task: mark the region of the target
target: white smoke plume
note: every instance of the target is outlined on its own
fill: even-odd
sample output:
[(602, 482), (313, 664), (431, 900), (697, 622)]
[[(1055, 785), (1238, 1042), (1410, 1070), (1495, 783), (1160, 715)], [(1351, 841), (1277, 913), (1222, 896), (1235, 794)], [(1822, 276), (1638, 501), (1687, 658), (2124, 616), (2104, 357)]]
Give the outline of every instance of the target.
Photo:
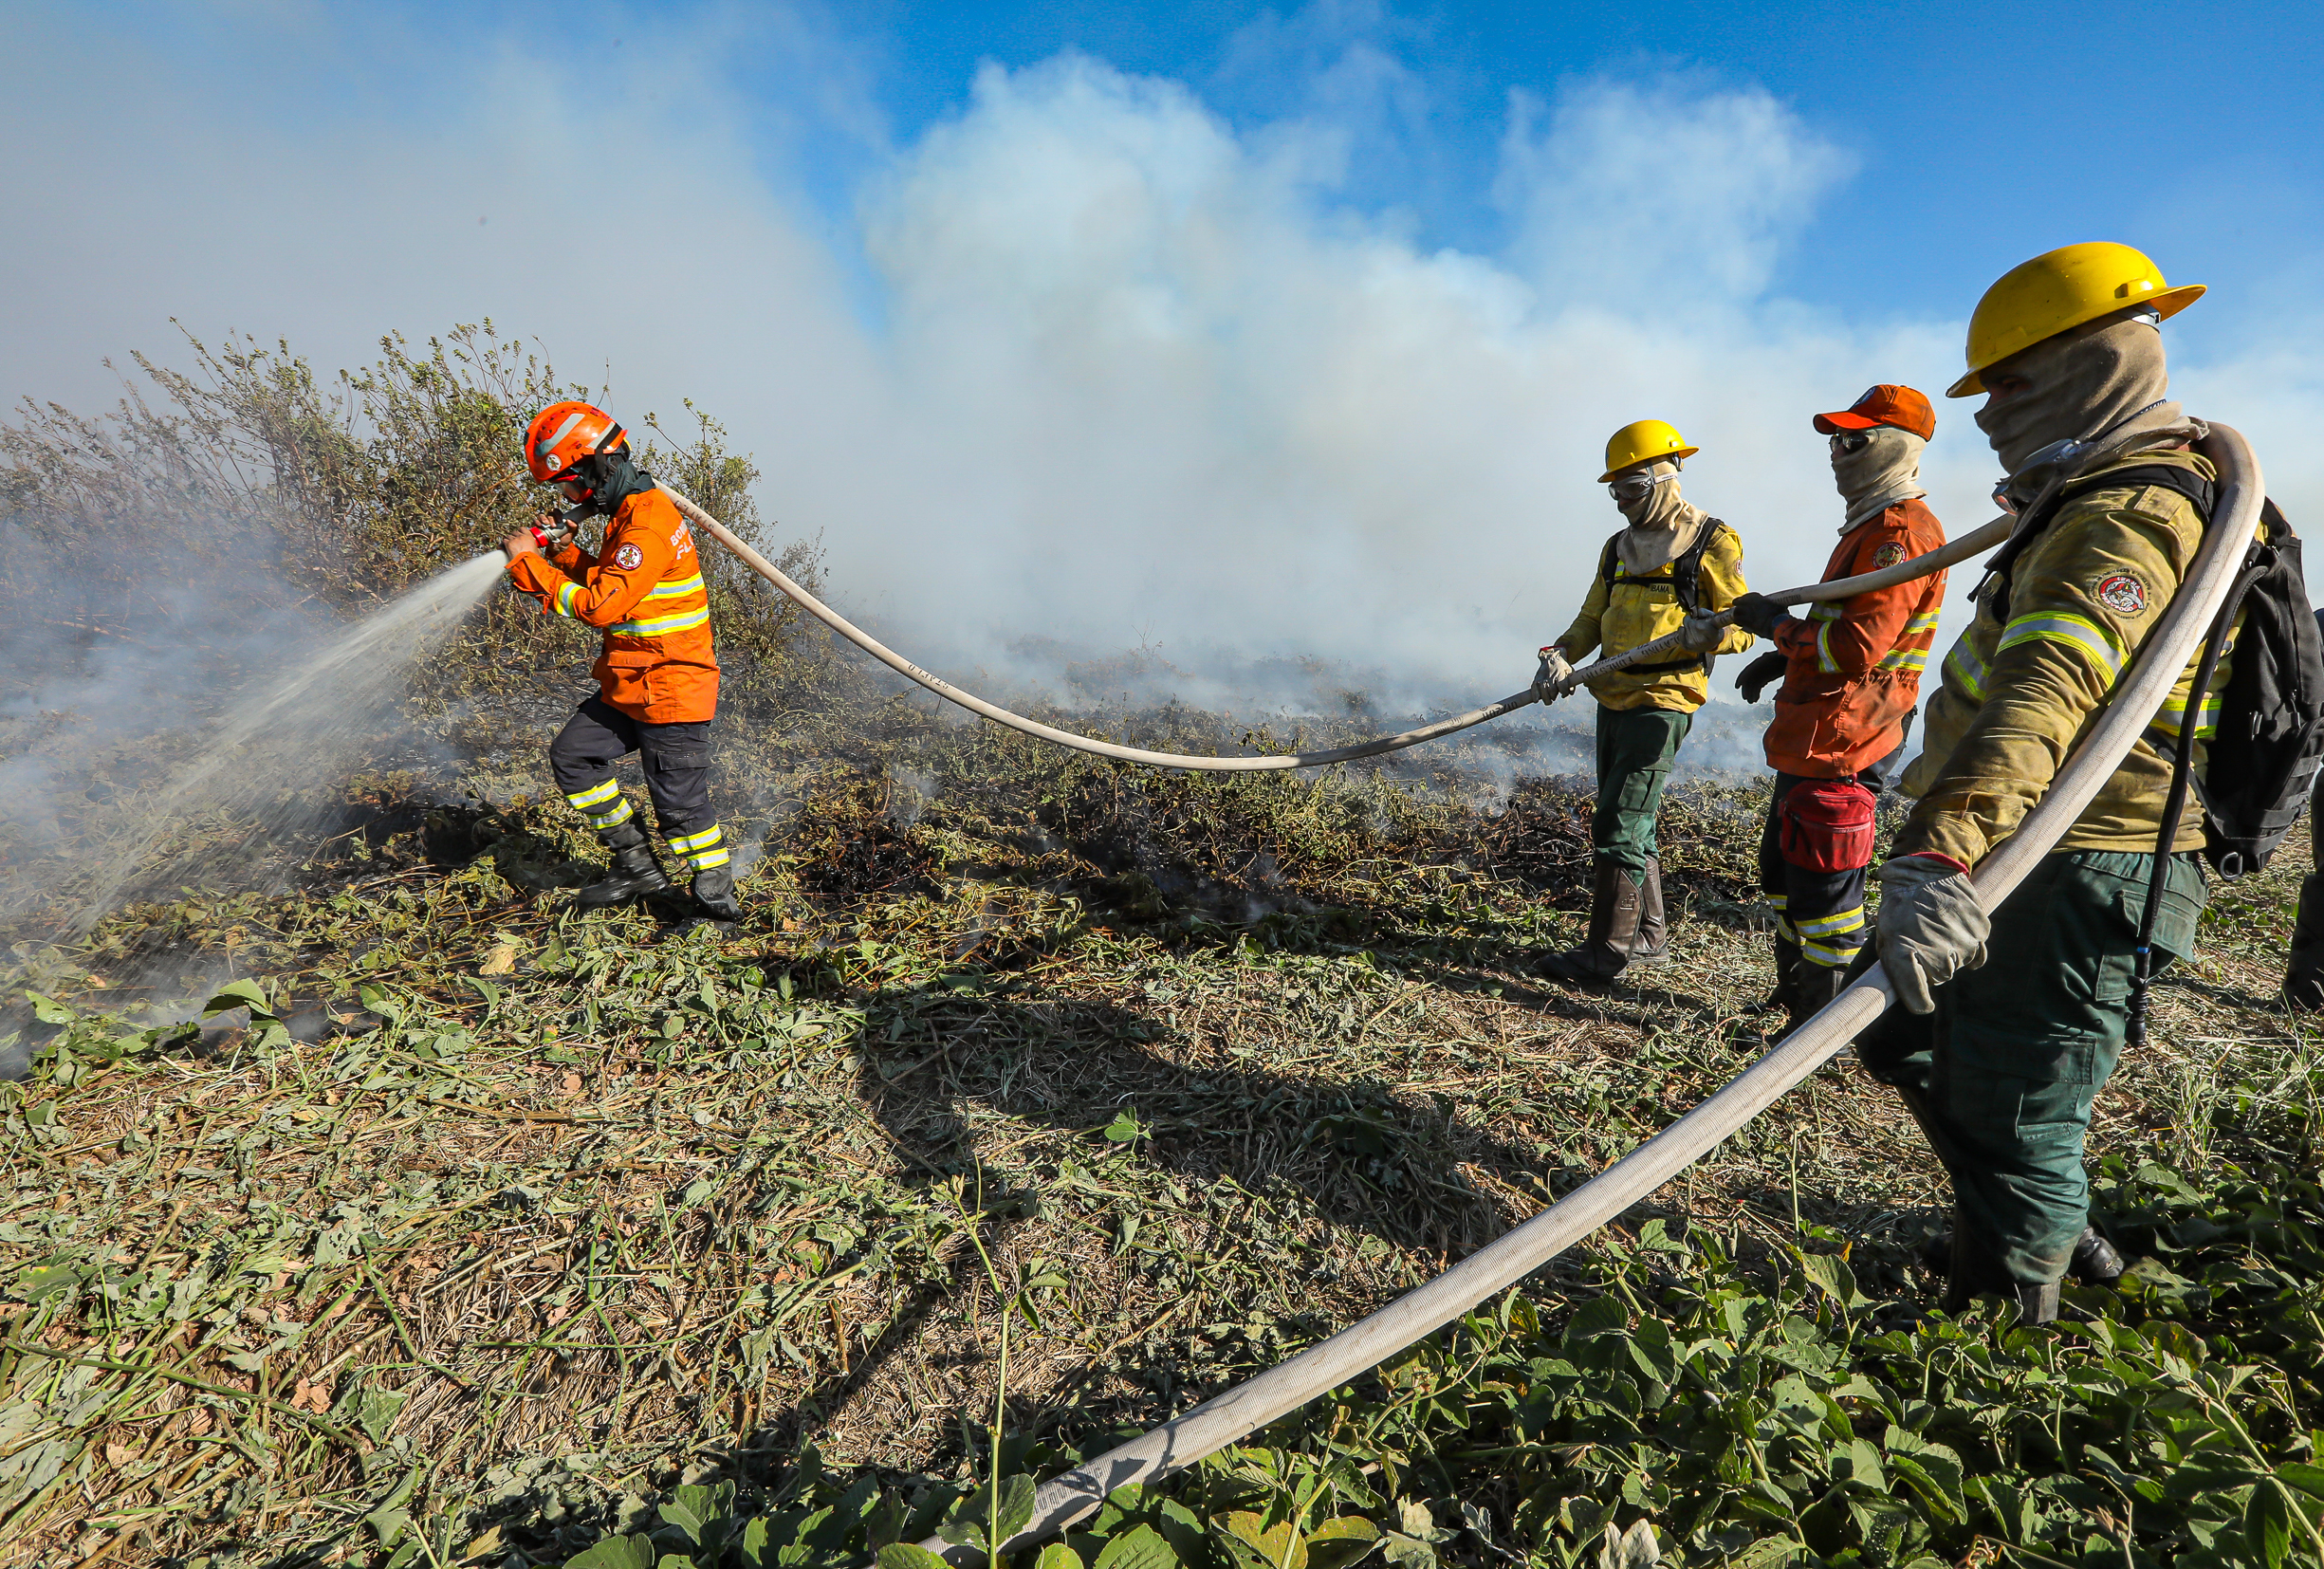
[[(732, 84), (724, 22), (601, 18), (618, 49), (471, 31), (451, 40), (394, 22), (288, 6), (178, 14), (175, 34), (113, 36), (63, 13), (23, 18), (15, 85), (0, 108), (12, 157), (0, 167), (16, 235), (0, 259), (13, 309), (0, 331), (9, 392), (97, 403), (100, 355), (170, 349), (166, 318), (284, 338), (325, 366), (360, 362), (376, 334), (480, 318), (540, 340), (565, 373), (603, 380), (625, 418), (692, 398), (721, 416), (765, 473), (758, 497), (778, 536), (821, 534), (836, 596), (913, 656), (957, 670), (1045, 675), (1024, 638), (1100, 652), (1153, 645), (1179, 668), (1226, 670), (1289, 654), (1392, 673), (1388, 704), (1511, 692), (1570, 617), (1614, 514), (1595, 478), (1607, 433), (1649, 414), (1674, 420), (1704, 451), (1687, 469), (1688, 494), (1742, 529), (1754, 582), (1775, 587), (1817, 576), (1840, 512), (1809, 415), (1889, 379), (1937, 392), (1956, 372), (1968, 298), (1905, 302), (1872, 321), (1771, 293), (1780, 262), (1823, 204), (1845, 199), (1852, 159), (1764, 91), (1686, 77), (1575, 83), (1553, 103), (1513, 97), (1495, 193), (1509, 237), (1490, 253), (1429, 248), (1408, 214), (1363, 206), (1364, 161), (1390, 125), (1426, 116), (1425, 86), (1373, 44), (1350, 45), (1296, 118), (1230, 123), (1193, 88), (1069, 54), (1016, 72), (986, 67), (958, 116), (898, 143), (873, 104), (873, 63), (812, 11), (787, 11), (755, 79), (791, 83), (776, 116)], [(2188, 406), (2244, 426), (2295, 521), (2324, 511), (2324, 461), (2302, 434), (2324, 408), (2324, 382), (2280, 313), (2247, 347), (2181, 363)], [(1926, 478), (1948, 526), (1983, 523), (1993, 465), (1962, 403), (1944, 403)], [(2166, 259), (2170, 236), (2128, 234)], [(2074, 237), (2027, 233), (2026, 253)]]

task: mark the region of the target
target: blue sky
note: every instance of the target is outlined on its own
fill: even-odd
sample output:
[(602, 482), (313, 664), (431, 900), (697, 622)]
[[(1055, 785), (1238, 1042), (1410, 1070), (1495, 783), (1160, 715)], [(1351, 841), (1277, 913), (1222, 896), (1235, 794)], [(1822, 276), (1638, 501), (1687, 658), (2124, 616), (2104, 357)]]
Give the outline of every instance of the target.
[(1230, 120), (1245, 128), (1324, 109), (1365, 119), (1371, 157), (1344, 194), (1353, 204), (1409, 210), (1423, 241), (1490, 253), (1508, 239), (1491, 187), (1513, 89), (1553, 102), (1576, 80), (1678, 78), (1766, 87), (1856, 162), (1787, 251), (1775, 289), (1864, 312), (1959, 314), (1994, 275), (2030, 253), (2083, 238), (2148, 236), (2167, 269), (2218, 286), (2206, 317), (2245, 319), (2250, 300), (2313, 294), (2324, 284), (2324, 9), (2309, 4), (2186, 5), (2143, 20), (2119, 5), (1482, 5), (1269, 7), (1205, 0), (1160, 6), (1093, 1), (1022, 5), (894, 3), (846, 8), (876, 52), (877, 99), (902, 139), (960, 110), (978, 63), (1021, 66), (1076, 48), (1131, 71), (1184, 80)]
[[(1648, 414), (1675, 420), (1701, 448), (1688, 493), (1742, 528), (1755, 582), (1811, 581), (1829, 551), (1835, 498), (1807, 415), (1889, 379), (1938, 390), (1958, 373), (1967, 311), (1989, 280), (2030, 254), (2083, 238), (2128, 240), (2211, 295), (2168, 324), (2175, 387), (2196, 412), (2243, 426), (2295, 520), (2324, 513), (2324, 207), (2315, 7), (1995, 7), (1585, 8), (1056, 4), (336, 6), (306, 0), (10, 7), (14, 73), (0, 104), (0, 197), (13, 223), (0, 258), (0, 392), (101, 408), (132, 349), (182, 364), (177, 332), (285, 340), (325, 370), (363, 362), (385, 331), (418, 337), (489, 316), (635, 417), (693, 397), (763, 468), (759, 503), (783, 536), (821, 535), (837, 594), (923, 657), (1008, 670), (1025, 635), (1107, 651), (1149, 639), (1179, 653), (1306, 654), (1398, 673), (1417, 694), (1506, 690), (1565, 620), (1614, 515), (1595, 479), (1606, 433)], [(1945, 404), (1924, 471), (1941, 517), (1964, 529), (1984, 520), (1994, 464), (1961, 403)]]

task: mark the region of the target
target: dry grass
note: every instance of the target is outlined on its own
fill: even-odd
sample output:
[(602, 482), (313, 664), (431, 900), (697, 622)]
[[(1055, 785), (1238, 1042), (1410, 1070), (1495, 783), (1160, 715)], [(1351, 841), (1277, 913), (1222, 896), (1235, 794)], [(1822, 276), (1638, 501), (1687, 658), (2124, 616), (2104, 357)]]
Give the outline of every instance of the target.
[[(4, 1091), (15, 1199), (0, 1240), (10, 1283), (0, 1412), (0, 1547), (44, 1563), (367, 1560), (408, 1513), (483, 1561), (553, 1561), (672, 1482), (722, 1474), (777, 1488), (802, 1463), (959, 1476), (993, 1401), (999, 1314), (974, 1240), (1040, 1315), (1013, 1346), (1008, 1407), (1018, 1431), (1078, 1446), (1159, 1418), (1329, 1332), (1484, 1243), (1697, 1101), (1741, 1065), (1770, 975), (1743, 884), (1755, 794), (1709, 785), (1681, 792), (1667, 815), (1678, 963), (1602, 997), (1540, 987), (1525, 956), (1577, 932), (1581, 798), (1555, 783), (1464, 793), (1460, 777), (1224, 782), (1128, 772), (888, 710), (877, 746), (798, 717), (731, 734), (729, 819), (768, 834), (748, 928), (729, 944), (673, 934), (648, 912), (577, 919), (555, 890), (580, 874), (563, 817), (507, 792), (467, 809), (375, 800), (368, 831), (339, 841), (299, 892), (139, 907), (34, 979), (80, 1015), (32, 1083)], [(2296, 867), (2291, 858), (2220, 904), (2201, 963), (2161, 988), (2156, 1039), (2101, 1102), (2099, 1144), (2200, 1166), (2214, 1139), (2265, 1137), (2269, 1097), (2313, 1096), (2312, 1038), (2269, 1005)], [(1774, 1248), (1820, 1225), (1865, 1244), (1858, 1265), (1897, 1270), (1940, 1200), (1934, 1169), (1883, 1091), (1843, 1067), (1824, 1073), (1645, 1209)], [(227, 974), (260, 977), (265, 1002), (252, 1023), (158, 1029), (132, 1005), (208, 990)], [(2222, 1084), (2251, 1085), (2223, 1128)]]

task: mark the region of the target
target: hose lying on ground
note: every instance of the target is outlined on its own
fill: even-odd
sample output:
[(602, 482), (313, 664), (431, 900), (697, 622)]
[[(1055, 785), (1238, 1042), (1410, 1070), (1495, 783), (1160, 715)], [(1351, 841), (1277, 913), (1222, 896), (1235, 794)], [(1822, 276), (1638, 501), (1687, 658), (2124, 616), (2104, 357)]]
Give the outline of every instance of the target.
[[(958, 688), (903, 658), (817, 599), (690, 499), (664, 484), (660, 488), (691, 521), (825, 625), (892, 669), (940, 696), (1001, 725), (1067, 748), (1132, 763), (1208, 771), (1260, 771), (1319, 766), (1401, 749), (1480, 725), (1538, 700), (1530, 689), (1453, 717), (1374, 741), (1313, 752), (1235, 757), (1166, 753), (1117, 745), (1062, 730), (1011, 712)], [(2009, 519), (2002, 519), (1928, 555), (1856, 578), (1786, 590), (1767, 598), (1787, 606), (1817, 600), (1837, 600), (1927, 574), (2005, 540)], [(1617, 668), (1674, 645), (1675, 634), (1589, 668), (1591, 674)]]
[[(1927, 554), (1859, 576), (1766, 596), (1774, 603), (1787, 607), (1805, 602), (1841, 599), (1915, 580), (2004, 544), (2015, 526), (2016, 517), (2005, 514)], [(1565, 681), (1568, 691), (1633, 664), (1682, 652), (1678, 631), (1577, 669)], [(1713, 623), (1723, 627), (1733, 623), (1732, 609), (1714, 613)]]
[[(1662, 1187), (1814, 1071), (1882, 1014), (1894, 998), (1882, 969), (1876, 966), (1709, 1098), (1581, 1187), (1434, 1279), (1310, 1350), (1038, 1487), (1031, 1521), (1005, 1545), (1010, 1551), (1066, 1527), (1120, 1487), (1153, 1481), (1185, 1467), (1347, 1382), (1523, 1278)], [(1983, 859), (1972, 882), (1988, 910), (1997, 907), (2077, 819), (2169, 694), (2232, 584), (2257, 526), (2263, 488), (2256, 458), (2238, 432), (2216, 424), (2200, 449), (2220, 466), (2221, 483), (2214, 519), (2193, 569), (2089, 732), (2014, 834)], [(985, 1554), (932, 1539), (922, 1545), (963, 1564)]]

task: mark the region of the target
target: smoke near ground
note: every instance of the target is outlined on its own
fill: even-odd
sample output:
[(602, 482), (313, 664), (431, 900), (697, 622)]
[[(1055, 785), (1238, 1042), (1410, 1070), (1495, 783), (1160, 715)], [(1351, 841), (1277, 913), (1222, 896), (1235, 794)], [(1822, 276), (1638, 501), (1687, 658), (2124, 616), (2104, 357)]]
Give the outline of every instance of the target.
[[(762, 77), (791, 83), (777, 130), (723, 75), (719, 24), (659, 19), (588, 68), (560, 69), (530, 44), (485, 53), (323, 18), (264, 35), (216, 21), (197, 73), (162, 39), (83, 37), (67, 19), (31, 19), (23, 90), (0, 109), (12, 137), (86, 158), (134, 138), (100, 182), (8, 170), (20, 240), (0, 262), (13, 297), (35, 304), (6, 326), (18, 391), (95, 400), (101, 354), (169, 346), (168, 317), (287, 335), (323, 364), (358, 363), (378, 331), (490, 316), (597, 381), (626, 415), (692, 398), (719, 411), (765, 474), (757, 496), (778, 537), (821, 536), (839, 600), (917, 659), (1038, 681), (1052, 674), (1018, 655), (1032, 638), (1109, 653), (1152, 646), (1180, 668), (1219, 675), (1268, 658), (1305, 657), (1393, 675), (1388, 707), (1458, 703), (1512, 690), (1570, 615), (1614, 512), (1595, 481), (1606, 433), (1649, 413), (1671, 418), (1705, 449), (1687, 472), (1688, 494), (1742, 530), (1755, 583), (1817, 577), (1840, 513), (1808, 415), (1890, 378), (1937, 390), (1955, 373), (1968, 297), (1909, 302), (1868, 321), (1775, 292), (1781, 259), (1851, 188), (1857, 157), (1749, 83), (1644, 72), (1511, 102), (1494, 193), (1506, 238), (1487, 249), (1442, 249), (1361, 196), (1387, 114), (1426, 118), (1426, 84), (1353, 33), (1331, 81), (1296, 117), (1229, 121), (1194, 88), (1070, 54), (1024, 70), (986, 69), (962, 113), (908, 142), (888, 136), (859, 53), (802, 10)], [(2324, 405), (2315, 367), (2286, 352), (2297, 321), (2276, 315), (2246, 342), (2213, 349), (2181, 367), (2187, 406), (2243, 425), (2295, 519), (2324, 507), (2324, 463), (2300, 434)], [(1934, 507), (1956, 530), (1983, 521), (1993, 466), (1962, 404), (1944, 404), (1927, 468)], [(576, 200), (575, 148), (619, 170)], [(2169, 226), (2136, 238), (2172, 267)], [(1329, 44), (1331, 16), (1301, 12), (1300, 27)], [(2027, 232), (2022, 249), (2085, 237)], [(377, 75), (394, 94), (343, 91)], [(79, 90), (101, 59), (105, 93)]]

